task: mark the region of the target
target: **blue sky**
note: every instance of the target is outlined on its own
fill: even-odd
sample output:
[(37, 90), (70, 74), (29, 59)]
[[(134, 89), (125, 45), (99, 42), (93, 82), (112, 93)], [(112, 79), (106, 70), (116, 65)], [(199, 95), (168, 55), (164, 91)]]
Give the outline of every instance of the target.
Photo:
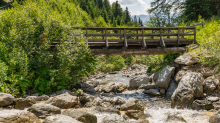
[[(153, 0), (118, 0), (122, 8), (125, 9), (126, 7), (126, 5), (131, 13), (129, 14), (134, 15), (139, 15), (143, 14), (147, 15), (149, 14), (145, 11), (150, 8), (150, 2)], [(111, 4), (117, 0), (109, 0)]]

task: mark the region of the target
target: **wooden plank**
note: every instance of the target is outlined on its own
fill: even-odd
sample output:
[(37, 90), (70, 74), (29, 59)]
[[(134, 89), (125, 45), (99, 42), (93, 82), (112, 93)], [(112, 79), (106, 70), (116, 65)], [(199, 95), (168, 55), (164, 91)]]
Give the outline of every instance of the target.
[(107, 35), (107, 30), (105, 28), (105, 36), (106, 44), (106, 48), (108, 48), (109, 47), (108, 42), (107, 36), (106, 33)]
[(127, 48), (128, 47), (126, 35), (126, 30), (124, 28), (124, 48)]
[[(104, 29), (109, 30), (125, 30), (123, 29), (130, 30), (142, 30), (142, 27), (128, 27), (124, 28), (120, 27), (73, 27), (73, 29), (80, 29), (85, 30), (87, 28), (89, 30), (106, 30)], [(194, 27), (148, 27), (144, 27), (144, 30), (160, 30), (162, 28), (162, 30), (178, 30), (178, 28), (183, 29), (194, 29)]]
[(144, 29), (142, 29), (142, 34), (143, 46), (144, 49), (147, 47), (146, 44), (144, 37)]
[[(92, 42), (104, 42), (105, 44), (105, 40), (99, 39), (88, 39), (89, 43)], [(120, 40), (121, 39), (108, 39), (109, 44), (111, 42), (124, 42), (124, 39)], [(176, 42), (179, 40), (176, 38), (174, 39), (162, 39), (166, 42), (164, 43), (169, 42)], [(127, 39), (127, 42), (142, 42), (142, 39), (137, 39), (139, 40), (135, 39)], [(146, 42), (160, 42), (160, 39), (145, 39)], [(194, 39), (181, 39), (180, 37), (179, 41), (194, 41)]]
[(197, 44), (196, 37), (196, 27), (194, 27), (194, 43)]
[[(166, 37), (168, 38), (169, 39), (170, 39), (170, 35)], [(170, 32), (170, 30), (168, 30), (168, 35)]]
[(162, 28), (160, 28), (160, 44), (162, 47)]
[[(162, 36), (178, 36), (178, 34), (179, 33), (162, 33)], [(156, 36), (160, 36), (160, 33), (149, 33), (145, 34), (142, 34), (145, 36), (153, 36), (151, 37)], [(94, 36), (105, 36), (105, 34), (87, 34), (87, 36), (91, 37)], [(108, 37), (117, 36), (124, 36), (124, 34), (106, 34)], [(190, 36), (195, 34), (180, 33), (179, 34), (181, 36)], [(135, 36), (133, 37), (137, 36), (141, 36), (143, 35), (141, 34), (126, 34), (126, 36)]]

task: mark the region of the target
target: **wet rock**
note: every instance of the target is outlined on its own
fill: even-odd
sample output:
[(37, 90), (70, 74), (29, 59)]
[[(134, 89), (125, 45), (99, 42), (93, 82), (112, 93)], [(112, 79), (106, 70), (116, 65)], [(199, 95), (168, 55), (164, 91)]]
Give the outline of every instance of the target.
[(155, 85), (157, 89), (163, 89), (167, 90), (169, 86), (171, 79), (171, 78), (174, 74), (175, 70), (175, 67), (166, 66), (161, 70), (163, 71), (159, 72), (159, 76), (157, 80), (156, 81)]
[(140, 119), (136, 121), (129, 121), (129, 123), (151, 123), (146, 119)]
[(45, 101), (49, 99), (49, 96), (45, 95), (41, 95), (43, 96), (27, 96), (26, 99), (36, 101), (34, 102), (39, 101)]
[(218, 113), (215, 115), (210, 117), (209, 122), (212, 123), (220, 123), (220, 113)]
[(205, 100), (197, 100), (193, 101), (192, 105), (192, 109), (201, 110), (202, 109), (207, 110), (214, 109), (214, 108), (213, 104), (209, 101)]
[(202, 82), (203, 84), (204, 79), (201, 73), (189, 72), (181, 79), (181, 80), (177, 88), (174, 92), (171, 98), (171, 107), (175, 108), (173, 107), (177, 106), (179, 108), (190, 107), (190, 105), (194, 100), (194, 98), (198, 98), (202, 96), (203, 92), (203, 87)]
[(110, 101), (112, 104), (119, 105), (126, 103), (127, 100), (126, 99), (119, 96), (118, 96), (116, 97), (115, 97)]
[(96, 110), (100, 112), (114, 113), (120, 114), (120, 112), (117, 108), (111, 107), (106, 107), (96, 106), (95, 109)]
[(48, 100), (45, 102), (48, 104), (50, 104), (58, 107), (61, 108), (65, 109), (73, 107), (78, 104), (78, 98), (75, 96), (73, 96), (67, 93), (59, 95), (58, 96), (52, 97)]
[(178, 123), (178, 121), (182, 122), (186, 122), (186, 120), (181, 116), (173, 115), (169, 115), (167, 118), (166, 122), (172, 122), (177, 121)]
[(49, 104), (39, 103), (37, 104), (35, 104), (28, 109), (28, 111), (32, 112), (33, 113), (38, 117), (42, 119), (44, 119), (48, 116), (54, 115), (57, 114), (61, 114), (61, 109), (55, 106)]
[(175, 59), (175, 63), (185, 65), (191, 65), (197, 63), (197, 60), (195, 60), (192, 53), (187, 53), (183, 55), (182, 55)]
[(155, 89), (155, 85), (149, 84), (142, 84), (139, 88), (139, 89), (143, 89), (147, 90), (151, 89)]
[(209, 77), (206, 79), (205, 80), (203, 83), (204, 88), (204, 92), (207, 93), (213, 92), (213, 89), (214, 91), (219, 83), (219, 80), (217, 79), (213, 76), (212, 76), (210, 77)]
[(162, 94), (156, 89), (149, 89), (151, 90), (147, 90), (143, 91), (143, 93), (148, 94), (155, 96), (160, 96)]
[(94, 87), (97, 87), (99, 85), (99, 81), (87, 81), (86, 84), (88, 84)]
[(112, 114), (108, 116), (104, 118), (103, 117), (102, 123), (126, 123), (124, 119), (121, 117), (119, 117), (121, 116), (116, 114)]
[(167, 91), (166, 95), (168, 98), (172, 98), (171, 97), (176, 89), (178, 85), (174, 80), (172, 80)]
[(207, 97), (207, 100), (212, 102), (216, 102), (220, 100), (219, 97)]
[(152, 82), (156, 82), (156, 81), (159, 77), (159, 72), (157, 72), (153, 74)]
[(27, 111), (21, 110), (4, 110), (0, 111), (0, 123), (38, 123), (38, 118), (32, 113)]
[(140, 76), (136, 76), (130, 79), (129, 83), (129, 87), (127, 88), (132, 89), (137, 89), (143, 84), (148, 84), (149, 80), (150, 80), (149, 76), (145, 75), (138, 75)]
[(116, 83), (113, 82), (109, 83), (105, 85), (97, 87), (96, 86), (96, 90), (98, 90), (100, 92), (111, 93), (109, 92), (119, 93), (123, 92), (126, 88), (127, 90), (127, 85), (124, 85), (126, 84), (119, 82), (121, 83)]
[(15, 107), (13, 108), (23, 110), (26, 108), (30, 107), (36, 103), (34, 100), (27, 99), (23, 98), (16, 98), (14, 101)]
[(140, 103), (138, 99), (130, 98), (129, 98), (126, 103), (122, 105), (120, 109), (121, 111), (134, 110), (144, 110), (144, 108), (141, 104), (141, 101)]
[(83, 123), (81, 122), (76, 120), (68, 116), (64, 115), (55, 115), (53, 116), (49, 116), (45, 119), (43, 123)]
[(13, 102), (15, 98), (15, 97), (10, 94), (2, 93), (0, 91), (0, 107), (7, 106), (13, 103)]
[(148, 114), (144, 114), (144, 111), (138, 110), (127, 110), (125, 113), (129, 118), (138, 120), (139, 119), (145, 119), (150, 116)]
[(56, 95), (59, 95), (67, 93), (71, 94), (72, 92), (68, 90), (63, 89), (63, 90), (58, 91), (57, 90)]
[(84, 82), (80, 83), (79, 82), (80, 88), (81, 89), (84, 91), (82, 92), (91, 93), (93, 94), (96, 93), (96, 92), (93, 86), (86, 83), (82, 83)]
[(163, 89), (160, 89), (160, 91), (161, 95), (165, 95), (166, 93), (167, 92)]
[(100, 106), (103, 102), (103, 100), (98, 97), (94, 98), (94, 100), (89, 102), (85, 102), (87, 103), (83, 106), (87, 107)]
[(93, 101), (95, 97), (91, 95), (84, 93), (82, 93), (82, 94), (79, 98), (81, 104), (84, 105), (88, 102), (92, 102)]
[(97, 123), (97, 117), (94, 115), (86, 112), (79, 109), (68, 109), (66, 110), (65, 110), (61, 113), (64, 115), (70, 116), (71, 117), (75, 119), (84, 123)]
[(182, 78), (187, 72), (185, 70), (181, 70), (179, 71), (178, 71), (175, 77), (175, 81), (178, 83), (180, 82)]

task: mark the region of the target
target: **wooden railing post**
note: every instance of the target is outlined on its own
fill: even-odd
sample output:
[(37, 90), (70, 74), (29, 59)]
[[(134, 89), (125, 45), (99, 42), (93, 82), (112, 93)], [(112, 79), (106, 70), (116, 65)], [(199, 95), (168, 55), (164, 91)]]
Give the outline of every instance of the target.
[[(151, 39), (154, 39), (154, 36), (151, 36)], [(152, 35), (154, 33), (153, 29), (152, 31)]]
[(194, 27), (194, 43), (197, 44), (196, 37), (196, 27)]
[(160, 28), (160, 46), (162, 46), (162, 28)]
[(102, 35), (103, 33), (102, 40), (104, 40), (104, 31), (102, 29)]
[(122, 35), (121, 37), (122, 32), (121, 34), (121, 28), (120, 30), (120, 40), (122, 40)]
[(180, 28), (178, 28), (178, 38), (177, 36), (178, 45), (178, 47), (180, 43), (179, 42), (180, 32)]
[(184, 39), (184, 34), (185, 30), (183, 28), (183, 34), (182, 38)]
[[(138, 34), (138, 30), (137, 29), (136, 34)], [(136, 36), (137, 41), (138, 40), (138, 36)]]
[(142, 27), (142, 34), (143, 46), (144, 50), (146, 47), (146, 43), (144, 37), (144, 29)]
[(124, 27), (124, 48), (126, 49), (128, 47), (127, 42), (126, 35), (126, 31)]
[[(170, 36), (167, 36), (168, 39), (170, 39)], [(170, 30), (168, 30), (168, 35), (170, 32)]]
[(88, 39), (87, 32), (88, 34), (87, 29), (86, 27), (86, 29), (86, 44), (88, 47)]
[(107, 31), (105, 27), (105, 36), (106, 44), (106, 48), (108, 48), (109, 47), (108, 42), (107, 35)]

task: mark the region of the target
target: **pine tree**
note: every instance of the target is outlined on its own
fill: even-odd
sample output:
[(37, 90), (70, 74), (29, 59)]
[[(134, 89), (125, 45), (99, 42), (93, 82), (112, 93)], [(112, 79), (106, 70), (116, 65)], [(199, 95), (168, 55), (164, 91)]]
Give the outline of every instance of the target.
[(134, 22), (138, 23), (137, 22), (137, 18), (135, 14), (134, 18)]
[(127, 6), (126, 8), (125, 13), (125, 23), (128, 24), (126, 23), (131, 22), (131, 18), (130, 13), (128, 10)]

